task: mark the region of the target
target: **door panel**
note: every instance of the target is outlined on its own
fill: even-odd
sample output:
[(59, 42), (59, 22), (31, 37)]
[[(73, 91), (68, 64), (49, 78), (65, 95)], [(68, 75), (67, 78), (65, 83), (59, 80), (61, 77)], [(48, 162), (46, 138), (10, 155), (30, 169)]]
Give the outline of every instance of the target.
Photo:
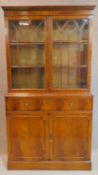
[(44, 115), (46, 114), (38, 113), (39, 114), (34, 113), (30, 113), (26, 114), (26, 113), (21, 114), (17, 113), (11, 113), (7, 115), (8, 117), (7, 119), (8, 123), (8, 127), (10, 138), (11, 147), (13, 159), (18, 160), (45, 160), (47, 157), (48, 152), (47, 147), (48, 149), (47, 142), (47, 127), (48, 129), (47, 122), (47, 116)]
[(76, 114), (70, 113), (72, 114), (57, 113), (53, 113), (51, 119), (51, 133), (52, 137), (51, 148), (51, 159), (54, 160), (61, 160), (59, 161), (68, 160), (82, 160), (86, 159), (89, 155), (88, 141), (90, 136), (89, 134), (90, 132), (91, 117), (85, 114)]
[(45, 32), (45, 18), (44, 20), (40, 19), (33, 19), (31, 20), (11, 20), (8, 22), (9, 34), (10, 58), (11, 80), (12, 78), (11, 87), (14, 89), (41, 89), (45, 88), (45, 51), (46, 47)]
[(68, 20), (60, 19), (58, 20), (53, 20), (53, 24), (52, 41), (53, 50), (52, 51), (52, 88), (55, 89), (63, 89), (61, 90), (68, 89), (87, 88), (87, 78), (88, 58), (88, 48), (87, 50), (88, 42), (88, 29), (89, 23), (88, 19)]

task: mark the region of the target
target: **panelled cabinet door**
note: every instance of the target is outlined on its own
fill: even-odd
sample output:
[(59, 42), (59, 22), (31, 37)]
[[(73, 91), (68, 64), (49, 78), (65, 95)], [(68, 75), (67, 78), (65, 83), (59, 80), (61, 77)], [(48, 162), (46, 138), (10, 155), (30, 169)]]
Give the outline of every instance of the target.
[(11, 143), (11, 145), (9, 145), (9, 151), (10, 159), (15, 160), (23, 160), (28, 161), (33, 160), (31, 161), (40, 160), (45, 160), (47, 157), (48, 150), (47, 149), (47, 141), (46, 137), (47, 133), (47, 120), (45, 114), (39, 113), (38, 114), (34, 113), (27, 113), (29, 114), (23, 113), (25, 114), (9, 113), (11, 114), (7, 114), (8, 132), (8, 133), (10, 136), (9, 140), (10, 139), (9, 143)]
[(53, 160), (66, 161), (70, 161), (85, 160), (89, 159), (89, 148), (90, 150), (88, 143), (90, 139), (90, 133), (91, 117), (90, 115), (82, 114), (83, 113), (75, 114), (71, 113), (71, 114), (60, 112), (61, 113), (53, 113), (51, 117), (51, 159)]

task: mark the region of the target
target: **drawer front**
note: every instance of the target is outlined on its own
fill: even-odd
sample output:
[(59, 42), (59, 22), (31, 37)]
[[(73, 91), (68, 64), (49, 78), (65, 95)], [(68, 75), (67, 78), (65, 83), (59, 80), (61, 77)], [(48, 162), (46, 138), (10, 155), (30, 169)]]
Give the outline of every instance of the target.
[(14, 97), (10, 97), (6, 99), (6, 108), (8, 111), (11, 110), (17, 110), (15, 111), (20, 110), (27, 111), (32, 110), (30, 111), (35, 110), (36, 112), (36, 110), (40, 111), (41, 110), (65, 110), (63, 111), (68, 110), (66, 111), (75, 110), (91, 110), (92, 108), (92, 97), (67, 97), (61, 98), (45, 97), (44, 98), (38, 97), (34, 98), (28, 97), (19, 97), (21, 98)]
[(6, 103), (6, 109), (9, 110), (13, 110), (18, 111), (16, 110), (21, 110), (25, 111), (26, 109), (26, 111), (38, 109), (38, 107), (37, 109), (39, 101), (38, 104), (36, 99), (29, 98), (25, 98), (21, 97), (19, 98), (7, 98)]

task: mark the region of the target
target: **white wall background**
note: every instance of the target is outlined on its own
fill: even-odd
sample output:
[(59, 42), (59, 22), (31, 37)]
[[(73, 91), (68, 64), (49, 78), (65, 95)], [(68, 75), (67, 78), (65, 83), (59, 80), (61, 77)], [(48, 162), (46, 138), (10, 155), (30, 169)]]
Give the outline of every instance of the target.
[[(93, 25), (93, 48), (92, 67), (92, 72), (91, 87), (91, 91), (94, 96), (94, 104), (93, 109), (94, 107), (93, 116), (93, 134), (92, 141), (93, 139), (92, 145), (92, 149), (94, 150), (98, 149), (98, 0), (53, 0), (30, 0), (0, 0), (0, 6), (4, 5), (8, 6), (21, 5), (60, 5), (96, 5), (95, 13), (93, 23), (94, 27)], [(1, 155), (6, 153), (6, 129), (5, 110), (5, 105), (4, 98), (7, 92), (7, 87), (6, 68), (6, 57), (5, 42), (4, 19), (3, 15), (4, 15), (2, 10), (0, 7), (0, 157)]]

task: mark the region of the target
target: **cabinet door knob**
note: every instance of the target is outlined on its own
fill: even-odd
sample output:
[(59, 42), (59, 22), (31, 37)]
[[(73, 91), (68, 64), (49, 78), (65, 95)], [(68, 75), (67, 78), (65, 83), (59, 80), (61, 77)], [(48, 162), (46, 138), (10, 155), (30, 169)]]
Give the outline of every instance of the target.
[(29, 106), (30, 105), (29, 102), (25, 102), (24, 104), (25, 106)]
[(72, 107), (74, 106), (74, 102), (70, 102), (69, 106), (70, 104), (70, 107)]

